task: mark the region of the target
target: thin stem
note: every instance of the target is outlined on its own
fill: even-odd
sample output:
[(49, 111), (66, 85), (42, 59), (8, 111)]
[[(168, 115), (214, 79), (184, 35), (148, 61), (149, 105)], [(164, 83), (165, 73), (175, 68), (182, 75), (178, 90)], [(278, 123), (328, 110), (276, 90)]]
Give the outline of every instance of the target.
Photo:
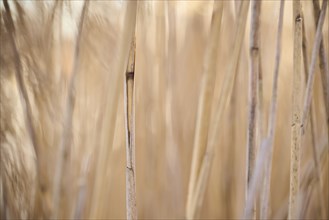
[(68, 155), (69, 150), (71, 145), (71, 138), (73, 114), (73, 109), (75, 102), (75, 91), (76, 79), (79, 71), (80, 57), (80, 47), (82, 34), (83, 30), (84, 22), (88, 8), (89, 0), (85, 0), (81, 14), (75, 48), (74, 60), (72, 72), (69, 83), (68, 94), (66, 101), (66, 106), (64, 118), (64, 124), (61, 142), (60, 143), (57, 158), (57, 164), (55, 172), (54, 182), (53, 197), (53, 217), (54, 219), (58, 218), (59, 212), (59, 205), (63, 190), (61, 190), (63, 186), (62, 181), (63, 183), (63, 168), (67, 165)]
[[(231, 61), (229, 65), (229, 70), (226, 72), (225, 77), (221, 85), (220, 97), (216, 107), (216, 111), (212, 117), (212, 121), (215, 127), (209, 131), (208, 138), (207, 147), (205, 153), (202, 158), (202, 162), (199, 175), (197, 179), (194, 195), (192, 199), (192, 206), (195, 207), (193, 210), (198, 210), (201, 208), (207, 184), (214, 155), (214, 151), (221, 123), (220, 122), (222, 116), (224, 111), (228, 107), (232, 92), (236, 75), (238, 63), (242, 46), (245, 30), (248, 13), (249, 5), (250, 0), (246, 0), (241, 3), (237, 24), (237, 27), (235, 31), (235, 43), (233, 48), (232, 57)], [(197, 215), (192, 213), (192, 217)]]
[(298, 203), (297, 198), (299, 191), (300, 164), (301, 129), (301, 117), (302, 99), (303, 95), (302, 86), (301, 61), (302, 59), (301, 55), (302, 49), (302, 12), (300, 0), (293, 1), (294, 34), (294, 41), (293, 64), (293, 87), (292, 108), (291, 147), (291, 153), (290, 176), (290, 183), (289, 206), (289, 210), (288, 219), (298, 219)]
[[(322, 182), (321, 171), (317, 146), (316, 133), (317, 135), (316, 128), (314, 110), (314, 101), (313, 99), (310, 108), (310, 120), (311, 134), (313, 157), (314, 162), (317, 181), (317, 190), (319, 198), (320, 201), (319, 201), (321, 209), (321, 216), (324, 220), (326, 215), (323, 193), (322, 192)], [(307, 72), (309, 68), (308, 63), (307, 46), (307, 42), (304, 22), (303, 25), (303, 45), (302, 43), (304, 67), (305, 79), (307, 83), (308, 76), (308, 72)]]
[(277, 114), (277, 107), (278, 85), (278, 81), (281, 57), (282, 39), (283, 20), (284, 14), (284, 8), (285, 0), (281, 0), (280, 5), (280, 11), (278, 25), (277, 37), (276, 41), (277, 43), (276, 47), (275, 64), (273, 79), (272, 95), (270, 111), (268, 122), (268, 132), (269, 146), (270, 150), (268, 162), (266, 163), (265, 172), (261, 202), (260, 217), (262, 219), (267, 219), (268, 217), (269, 202), (270, 194), (270, 183), (272, 168), (273, 149), (273, 145), (275, 130), (275, 126)]
[[(260, 31), (260, 19), (261, 5), (261, 1), (253, 0), (251, 4), (251, 17), (250, 48), (250, 58), (251, 60), (249, 76), (248, 109), (248, 122), (247, 145), (247, 187), (249, 188), (254, 169), (256, 156), (256, 133), (258, 128), (256, 122), (258, 101), (257, 103), (258, 91), (259, 61)], [(247, 217), (249, 217), (253, 220), (256, 216), (256, 202), (254, 199), (251, 203), (254, 203), (252, 210), (252, 215)], [(246, 202), (249, 195), (247, 194)]]
[(317, 55), (319, 51), (322, 38), (322, 27), (324, 23), (327, 6), (327, 0), (324, 0), (322, 6), (321, 13), (320, 15), (316, 33), (314, 45), (313, 47), (311, 61), (310, 66), (308, 72), (308, 78), (305, 97), (304, 102), (303, 112), (302, 119), (302, 131), (303, 135), (305, 130), (309, 111), (310, 109), (312, 97), (313, 88), (315, 73), (315, 67), (316, 63)]
[[(322, 79), (322, 84), (324, 97), (324, 101), (327, 117), (327, 124), (328, 138), (329, 136), (329, 70), (328, 59), (324, 46), (322, 36), (321, 39), (319, 53), (319, 57), (320, 61), (319, 65)], [(320, 10), (319, 0), (313, 0), (314, 18), (315, 26), (319, 26)]]
[(210, 37), (208, 45), (204, 62), (203, 71), (204, 71), (202, 80), (200, 96), (199, 100), (197, 118), (195, 136), (193, 150), (193, 156), (192, 160), (189, 184), (187, 203), (186, 208), (186, 218), (191, 219), (195, 217), (196, 209), (196, 204), (193, 205), (193, 198), (195, 195), (197, 180), (200, 174), (202, 159), (206, 151), (208, 132), (210, 120), (211, 110), (211, 105), (216, 75), (216, 71), (217, 53), (219, 41), (221, 23), (223, 7), (223, 1), (216, 1), (214, 4), (214, 11), (213, 11)]
[(136, 185), (135, 152), (135, 125), (134, 94), (135, 56), (135, 40), (133, 40), (131, 47), (130, 52), (127, 69), (124, 82), (124, 95), (125, 117), (126, 143), (126, 211), (126, 215), (127, 219), (137, 219), (136, 193)]

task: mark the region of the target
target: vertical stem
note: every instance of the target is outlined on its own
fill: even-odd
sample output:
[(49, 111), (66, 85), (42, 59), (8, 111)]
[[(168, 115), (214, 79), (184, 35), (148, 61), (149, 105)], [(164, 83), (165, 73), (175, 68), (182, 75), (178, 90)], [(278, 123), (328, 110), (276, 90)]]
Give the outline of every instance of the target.
[(269, 206), (271, 175), (272, 168), (273, 148), (274, 134), (275, 130), (275, 126), (277, 111), (277, 106), (278, 84), (278, 80), (280, 64), (281, 55), (282, 35), (283, 24), (284, 8), (285, 0), (281, 0), (280, 5), (280, 11), (278, 24), (277, 37), (276, 41), (277, 43), (276, 47), (275, 64), (273, 79), (272, 97), (271, 102), (270, 112), (268, 122), (268, 132), (269, 146), (270, 150), (268, 162), (266, 163), (262, 193), (261, 199), (260, 218), (263, 219), (268, 219), (268, 212)]
[(64, 125), (62, 135), (62, 137), (58, 151), (57, 160), (57, 164), (55, 172), (53, 194), (53, 209), (52, 218), (57, 219), (61, 209), (59, 207), (62, 194), (63, 194), (64, 180), (67, 180), (67, 177), (63, 177), (63, 168), (67, 166), (68, 160), (68, 153), (71, 146), (72, 121), (73, 119), (73, 109), (75, 102), (75, 88), (77, 76), (79, 71), (80, 55), (80, 46), (83, 28), (84, 22), (88, 8), (89, 0), (85, 0), (83, 8), (81, 14), (79, 24), (78, 33), (76, 41), (73, 68), (69, 83), (68, 93), (66, 101), (66, 108), (64, 114)]
[[(320, 66), (319, 64), (322, 79), (322, 83), (324, 98), (325, 107), (326, 113), (328, 137), (329, 139), (329, 73), (328, 58), (326, 53), (325, 50), (322, 37), (321, 36), (320, 48), (319, 52)], [(319, 0), (313, 0), (313, 6), (315, 26), (319, 26), (320, 10)]]
[(129, 220), (133, 219), (137, 219), (136, 193), (136, 183), (135, 160), (135, 119), (134, 96), (134, 91), (135, 57), (135, 40), (133, 40), (131, 46), (129, 57), (128, 64), (124, 82), (124, 95), (125, 117), (126, 143), (126, 212), (126, 216)]
[(193, 206), (193, 197), (197, 194), (195, 194), (197, 182), (200, 173), (202, 160), (206, 150), (211, 111), (211, 104), (213, 96), (214, 85), (216, 76), (216, 67), (217, 53), (219, 41), (219, 36), (222, 16), (223, 2), (219, 1), (214, 3), (214, 7), (211, 24), (211, 29), (209, 43), (208, 45), (204, 62), (201, 89), (198, 107), (196, 127), (195, 135), (191, 168), (189, 184), (188, 195), (186, 207), (186, 217), (189, 219), (194, 218), (196, 210), (195, 202)]
[[(257, 111), (256, 113), (258, 102), (257, 104), (258, 90), (259, 62), (259, 50), (260, 42), (259, 44), (260, 36), (260, 21), (261, 1), (253, 0), (251, 4), (251, 16), (250, 49), (250, 53), (251, 63), (249, 76), (248, 109), (248, 122), (247, 145), (247, 187), (250, 188), (250, 183), (253, 173), (255, 163), (256, 151), (256, 132), (257, 128), (256, 119)], [(256, 206), (255, 201), (250, 201), (254, 203), (252, 213), (252, 219), (256, 219)]]
[[(319, 201), (321, 212), (321, 216), (324, 220), (325, 218), (325, 208), (324, 199), (322, 191), (322, 183), (320, 163), (319, 158), (317, 146), (316, 134), (317, 134), (315, 121), (316, 123), (314, 112), (314, 101), (313, 99), (310, 108), (310, 123), (312, 146), (313, 157), (316, 176), (317, 182), (316, 186), (319, 199)], [(305, 23), (303, 23), (303, 40), (302, 47), (304, 66), (305, 79), (307, 83), (308, 77), (308, 70), (309, 68), (308, 63), (307, 46), (307, 42), (305, 30)], [(304, 15), (303, 18), (304, 20)]]
[(293, 83), (292, 106), (292, 111), (291, 144), (291, 153), (290, 176), (290, 187), (289, 204), (289, 208), (288, 219), (298, 219), (298, 203), (297, 198), (299, 190), (300, 164), (301, 129), (301, 124), (302, 92), (302, 78), (301, 69), (302, 35), (302, 16), (301, 5), (300, 0), (293, 1), (294, 36), (294, 41), (293, 64)]

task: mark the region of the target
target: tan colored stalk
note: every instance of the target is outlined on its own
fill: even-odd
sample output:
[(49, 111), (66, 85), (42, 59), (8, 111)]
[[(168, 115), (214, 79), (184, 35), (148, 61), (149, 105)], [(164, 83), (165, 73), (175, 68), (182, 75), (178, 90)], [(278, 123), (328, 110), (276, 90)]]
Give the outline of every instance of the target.
[[(321, 39), (319, 52), (320, 66), (319, 64), (322, 79), (322, 83), (324, 98), (325, 108), (327, 116), (327, 124), (328, 138), (329, 136), (329, 72), (328, 59), (324, 46), (322, 36)], [(313, 6), (315, 26), (318, 26), (319, 22), (320, 13), (320, 9), (319, 0), (313, 0)]]
[[(229, 71), (227, 71), (224, 79), (221, 85), (221, 89), (220, 94), (219, 101), (217, 105), (217, 110), (214, 114), (212, 122), (214, 123), (214, 128), (209, 131), (208, 138), (207, 146), (204, 154), (202, 155), (201, 160), (202, 161), (198, 177), (195, 180), (195, 186), (190, 204), (191, 208), (189, 213), (186, 214), (188, 219), (195, 218), (198, 214), (202, 205), (206, 187), (214, 154), (214, 150), (216, 143), (220, 127), (220, 121), (224, 111), (227, 107), (229, 103), (234, 84), (237, 68), (238, 61), (240, 56), (241, 48), (244, 36), (249, 6), (249, 0), (242, 2), (239, 13), (237, 24), (237, 29), (236, 29), (232, 59), (229, 65)], [(217, 5), (220, 1), (216, 1)]]
[(300, 0), (293, 1), (294, 36), (294, 40), (293, 63), (293, 84), (292, 93), (292, 110), (291, 143), (290, 180), (289, 210), (288, 219), (298, 219), (298, 197), (299, 189), (300, 167), (300, 157), (301, 135), (301, 121), (302, 99), (303, 95), (302, 86), (302, 75), (301, 71), (302, 59), (301, 55), (302, 49), (302, 12)]
[(113, 72), (113, 78), (110, 79), (116, 82), (112, 88), (107, 87), (106, 91), (105, 108), (104, 113), (105, 113), (103, 121), (101, 125), (101, 131), (103, 131), (100, 138), (100, 148), (96, 156), (97, 161), (96, 166), (95, 182), (93, 187), (92, 204), (89, 218), (99, 218), (98, 214), (98, 206), (97, 202), (103, 193), (103, 189), (104, 185), (102, 184), (104, 180), (102, 174), (109, 168), (106, 165), (108, 160), (108, 156), (113, 144), (114, 131), (117, 114), (117, 108), (112, 106), (118, 106), (118, 96), (121, 87), (119, 85), (121, 81), (122, 84), (123, 76), (126, 71), (129, 55), (130, 48), (136, 23), (136, 17), (137, 1), (130, 1), (126, 2), (125, 17), (123, 20), (123, 29), (118, 38), (117, 54), (116, 63)]
[[(324, 220), (326, 215), (323, 193), (322, 192), (322, 182), (321, 171), (317, 146), (316, 133), (317, 135), (316, 127), (316, 123), (315, 125), (316, 120), (313, 109), (314, 105), (314, 101), (313, 99), (310, 108), (310, 124), (311, 134), (312, 146), (314, 165), (316, 175), (317, 183), (317, 190), (320, 206), (321, 212), (321, 216)], [(304, 22), (303, 25), (303, 42), (302, 47), (304, 66), (305, 79), (307, 83), (308, 76), (308, 72), (307, 72), (309, 68), (308, 63), (307, 46), (307, 42)]]
[(62, 138), (59, 146), (57, 158), (57, 164), (55, 170), (54, 182), (53, 189), (53, 209), (52, 218), (56, 219), (59, 217), (60, 207), (60, 202), (63, 191), (64, 186), (63, 181), (66, 177), (63, 177), (63, 169), (67, 166), (68, 160), (68, 153), (71, 146), (72, 121), (73, 119), (73, 108), (75, 101), (75, 93), (76, 81), (79, 70), (80, 58), (80, 46), (83, 29), (84, 23), (85, 18), (88, 10), (89, 0), (86, 0), (83, 7), (80, 18), (75, 48), (74, 60), (72, 72), (69, 82), (68, 94), (66, 101), (66, 108), (64, 114), (64, 125), (63, 129)]
[[(259, 68), (260, 64), (259, 64), (260, 30), (260, 19), (261, 5), (261, 1), (253, 0), (251, 4), (251, 21), (250, 44), (250, 60), (251, 58), (249, 77), (248, 107), (248, 122), (247, 145), (247, 186), (249, 190), (250, 185), (251, 177), (252, 179), (255, 164), (256, 154), (256, 133), (258, 129), (256, 121), (257, 115), (257, 109), (258, 101), (257, 103), (258, 91), (258, 84)], [(256, 219), (256, 201), (252, 199), (253, 206), (252, 211), (252, 216), (247, 216), (252, 219)], [(249, 196), (247, 192), (246, 197), (246, 203)]]
[(223, 7), (223, 1), (216, 1), (214, 4), (213, 14), (212, 16), (210, 37), (208, 45), (204, 62), (201, 88), (199, 101), (198, 108), (195, 135), (191, 168), (189, 184), (188, 195), (186, 207), (186, 216), (189, 220), (195, 217), (196, 207), (192, 205), (192, 201), (195, 194), (197, 180), (200, 174), (200, 170), (203, 156), (204, 156), (206, 148), (211, 111), (211, 104), (213, 96), (214, 86), (215, 81), (216, 77), (216, 69), (217, 53), (219, 42), (220, 31)]
[(135, 85), (134, 87), (135, 61), (135, 40), (133, 40), (131, 45), (130, 52), (127, 69), (124, 81), (124, 99), (125, 119), (126, 141), (126, 216), (129, 220), (133, 219), (137, 219), (136, 193), (136, 180), (135, 157), (135, 122), (134, 91)]
[(305, 133), (306, 125), (311, 104), (312, 98), (313, 87), (315, 74), (315, 68), (317, 55), (319, 51), (322, 38), (322, 27), (324, 23), (327, 6), (327, 0), (324, 0), (322, 6), (321, 13), (320, 15), (316, 33), (314, 45), (313, 47), (311, 61), (308, 72), (308, 79), (306, 88), (306, 92), (304, 102), (302, 120), (302, 126), (303, 134)]
[(268, 122), (268, 131), (269, 147), (270, 149), (268, 161), (265, 165), (265, 169), (261, 199), (260, 218), (263, 219), (268, 219), (268, 211), (270, 204), (269, 205), (270, 191), (270, 183), (272, 167), (273, 149), (273, 144), (275, 131), (275, 127), (277, 112), (277, 106), (278, 84), (278, 80), (280, 65), (281, 54), (282, 38), (283, 21), (284, 11), (284, 7), (285, 1), (281, 0), (280, 5), (280, 11), (278, 24), (277, 37), (276, 41), (277, 43), (276, 47), (275, 64), (273, 79), (272, 95), (271, 104)]

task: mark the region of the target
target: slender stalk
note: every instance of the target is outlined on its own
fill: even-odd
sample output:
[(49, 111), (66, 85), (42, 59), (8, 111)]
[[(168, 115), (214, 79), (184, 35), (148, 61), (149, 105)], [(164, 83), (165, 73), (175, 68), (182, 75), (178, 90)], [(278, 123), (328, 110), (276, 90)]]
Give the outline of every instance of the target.
[(313, 88), (315, 73), (315, 68), (317, 55), (319, 51), (322, 38), (322, 27), (324, 23), (327, 6), (327, 0), (324, 0), (322, 6), (316, 33), (314, 45), (313, 47), (311, 61), (308, 72), (308, 79), (306, 88), (306, 92), (304, 102), (302, 122), (302, 127), (303, 135), (305, 130), (306, 126), (307, 119), (311, 104)]
[(195, 217), (196, 207), (192, 205), (193, 196), (195, 196), (195, 191), (197, 179), (200, 174), (200, 170), (202, 161), (202, 157), (204, 156), (207, 144), (208, 131), (209, 127), (211, 111), (211, 104), (213, 96), (214, 85), (216, 76), (216, 72), (217, 52), (218, 49), (221, 23), (223, 7), (223, 1), (216, 1), (214, 4), (214, 9), (212, 17), (210, 38), (209, 41), (204, 62), (203, 71), (204, 71), (202, 81), (198, 109), (196, 127), (195, 135), (191, 168), (187, 201), (186, 210), (186, 216), (189, 220)]
[(135, 40), (133, 40), (131, 46), (127, 69), (124, 82), (124, 95), (125, 117), (126, 143), (126, 215), (127, 219), (137, 219), (136, 193), (136, 180), (135, 157), (135, 125), (134, 92), (134, 88), (135, 60)]
[(302, 99), (303, 95), (302, 86), (301, 61), (302, 59), (301, 55), (302, 49), (302, 12), (300, 0), (293, 1), (294, 34), (294, 41), (293, 64), (293, 85), (292, 104), (292, 108), (291, 147), (291, 153), (290, 176), (290, 183), (289, 206), (289, 210), (288, 219), (298, 219), (298, 198), (299, 188), (300, 166), (300, 157), (301, 135), (301, 119)]
[[(314, 101), (313, 99), (310, 108), (310, 119), (311, 135), (312, 145), (313, 157), (316, 175), (317, 183), (317, 190), (321, 211), (321, 216), (324, 220), (326, 215), (325, 212), (325, 208), (324, 199), (322, 191), (322, 182), (321, 171), (317, 146), (316, 134), (317, 134), (316, 130), (315, 117), (313, 109), (314, 105)], [(307, 72), (309, 68), (308, 63), (307, 46), (307, 42), (304, 22), (303, 25), (303, 44), (302, 44), (304, 67), (305, 79), (307, 83), (308, 76), (308, 72)]]
[(52, 218), (57, 219), (59, 214), (59, 205), (61, 197), (63, 193), (62, 189), (64, 186), (62, 183), (64, 178), (63, 177), (63, 168), (67, 165), (68, 161), (68, 154), (71, 144), (71, 138), (73, 114), (73, 109), (75, 102), (75, 95), (76, 79), (79, 71), (80, 57), (80, 47), (82, 34), (83, 30), (84, 22), (88, 10), (89, 0), (85, 0), (81, 14), (79, 23), (78, 32), (75, 48), (74, 60), (72, 72), (69, 82), (68, 95), (66, 101), (66, 107), (64, 115), (64, 125), (63, 130), (62, 137), (59, 148), (57, 158), (57, 164), (55, 172), (53, 194), (53, 209)]
[[(322, 36), (321, 39), (319, 53), (319, 57), (320, 61), (319, 65), (322, 79), (322, 83), (324, 98), (325, 108), (327, 116), (327, 124), (328, 138), (329, 136), (329, 70), (328, 59), (324, 46)], [(319, 26), (320, 10), (319, 0), (313, 0), (314, 18), (315, 26)]]
[(117, 116), (117, 107), (112, 106), (118, 106), (118, 100), (117, 96), (120, 91), (120, 82), (122, 83), (124, 75), (126, 71), (129, 55), (130, 48), (136, 24), (137, 1), (126, 2), (125, 16), (123, 20), (123, 30), (119, 34), (118, 39), (118, 45), (116, 51), (117, 54), (113, 72), (114, 74), (106, 81), (113, 80), (113, 88), (108, 86), (105, 90), (106, 97), (105, 98), (104, 116), (101, 116), (100, 119), (103, 119), (100, 124), (100, 130), (105, 131), (100, 134), (100, 148), (96, 156), (96, 161), (95, 182), (92, 191), (92, 203), (89, 218), (99, 218), (99, 206), (97, 202), (103, 193), (103, 174), (108, 168), (106, 165), (108, 161), (108, 156), (111, 151), (113, 143), (115, 125)]
[(249, 0), (242, 2), (239, 13), (237, 24), (237, 29), (236, 29), (232, 59), (229, 65), (229, 71), (227, 71), (224, 79), (221, 85), (221, 88), (219, 100), (217, 104), (217, 110), (214, 114), (212, 121), (215, 127), (209, 131), (207, 145), (206, 150), (202, 158), (202, 162), (198, 178), (196, 179), (196, 183), (194, 193), (191, 204), (192, 208), (190, 218), (195, 217), (198, 213), (202, 205), (205, 192), (206, 186), (209, 176), (214, 154), (214, 150), (216, 143), (221, 123), (220, 122), (222, 116), (225, 109), (228, 107), (235, 80), (239, 58), (240, 56), (241, 48), (244, 36), (249, 6)]
[[(248, 109), (248, 122), (247, 145), (247, 187), (249, 188), (254, 169), (256, 156), (256, 133), (258, 128), (256, 123), (257, 113), (257, 109), (258, 101), (257, 103), (258, 91), (258, 87), (259, 65), (260, 27), (260, 19), (261, 5), (261, 1), (253, 0), (251, 3), (251, 21), (250, 44), (250, 58), (251, 60), (249, 76)], [(250, 201), (254, 204), (252, 210), (252, 216), (247, 216), (253, 219), (257, 218), (256, 217), (256, 201)], [(249, 196), (247, 192), (247, 197)]]
[(273, 79), (272, 95), (270, 111), (268, 122), (268, 135), (270, 152), (269, 155), (268, 162), (266, 163), (262, 193), (261, 198), (260, 219), (268, 219), (268, 211), (270, 204), (269, 205), (270, 191), (270, 182), (272, 169), (273, 149), (273, 144), (275, 131), (275, 127), (277, 112), (277, 107), (278, 85), (278, 81), (280, 65), (281, 54), (282, 40), (283, 18), (284, 14), (284, 8), (285, 0), (281, 0), (280, 5), (280, 11), (278, 25), (277, 37), (276, 42), (277, 42), (276, 46), (275, 65)]

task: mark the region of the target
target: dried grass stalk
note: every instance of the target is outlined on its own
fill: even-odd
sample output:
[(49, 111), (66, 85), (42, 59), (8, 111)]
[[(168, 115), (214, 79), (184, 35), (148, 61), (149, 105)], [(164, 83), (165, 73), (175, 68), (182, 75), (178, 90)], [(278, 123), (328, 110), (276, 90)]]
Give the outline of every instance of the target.
[(135, 56), (135, 40), (133, 40), (131, 45), (130, 52), (127, 69), (124, 82), (124, 95), (125, 117), (126, 143), (126, 215), (127, 219), (137, 219), (136, 193), (136, 180), (135, 157), (135, 123), (134, 96), (134, 92)]
[[(321, 217), (325, 220), (326, 213), (325, 215), (326, 210), (324, 202), (324, 199), (322, 191), (322, 180), (320, 164), (317, 146), (316, 133), (317, 135), (316, 126), (316, 120), (314, 110), (314, 101), (313, 99), (310, 108), (310, 125), (311, 133), (312, 149), (314, 164), (314, 166), (316, 174), (317, 183), (316, 185), (319, 201), (321, 213)], [(308, 64), (307, 43), (306, 35), (305, 30), (305, 24), (303, 21), (303, 42), (302, 47), (303, 57), (304, 67), (305, 79), (307, 83), (309, 66)], [(304, 15), (303, 18), (304, 20)]]
[[(325, 108), (327, 116), (327, 120), (328, 138), (329, 136), (329, 72), (328, 59), (324, 46), (322, 36), (321, 39), (319, 53), (320, 64), (319, 65), (322, 79), (322, 83), (324, 98)], [(313, 6), (315, 26), (319, 26), (320, 10), (319, 0), (313, 0)]]
[(109, 153), (112, 149), (114, 133), (114, 128), (113, 124), (115, 124), (117, 115), (117, 108), (119, 100), (117, 97), (120, 91), (120, 82), (122, 83), (122, 78), (126, 70), (128, 62), (130, 48), (133, 35), (135, 29), (136, 21), (137, 1), (130, 1), (125, 3), (126, 5), (125, 13), (123, 21), (123, 29), (118, 37), (118, 42), (117, 51), (116, 62), (113, 72), (113, 82), (116, 82), (113, 87), (106, 90), (106, 96), (105, 107), (104, 111), (105, 115), (101, 126), (101, 130), (106, 132), (102, 132), (100, 139), (100, 148), (96, 156), (97, 161), (96, 166), (95, 182), (92, 190), (93, 190), (91, 209), (90, 214), (90, 218), (99, 218), (99, 211), (97, 203), (103, 192), (103, 174), (107, 169), (106, 165), (108, 160)]
[(300, 157), (301, 135), (301, 120), (302, 98), (303, 97), (302, 84), (301, 62), (302, 60), (301, 54), (302, 50), (302, 12), (300, 0), (293, 1), (294, 36), (294, 40), (293, 63), (293, 78), (292, 111), (291, 144), (290, 184), (289, 209), (288, 219), (294, 219), (298, 218), (298, 195), (299, 191), (300, 163)]
[(272, 97), (271, 101), (269, 117), (268, 122), (268, 132), (267, 136), (269, 140), (268, 144), (270, 149), (268, 161), (265, 165), (265, 170), (263, 186), (261, 198), (260, 217), (262, 219), (267, 219), (268, 217), (269, 202), (270, 194), (270, 182), (272, 169), (273, 147), (274, 136), (275, 132), (275, 128), (277, 112), (277, 107), (278, 85), (278, 80), (280, 64), (281, 55), (282, 35), (284, 8), (285, 1), (281, 0), (280, 5), (280, 11), (278, 25), (276, 50), (275, 61), (275, 65), (273, 78)]
[(194, 195), (197, 180), (200, 173), (202, 159), (205, 153), (207, 142), (211, 111), (211, 104), (213, 96), (214, 87), (216, 76), (216, 69), (217, 53), (219, 42), (220, 30), (223, 6), (223, 1), (219, 1), (214, 3), (214, 9), (212, 17), (211, 26), (211, 30), (209, 42), (206, 53), (203, 69), (204, 73), (203, 73), (198, 109), (196, 127), (194, 142), (191, 168), (189, 184), (188, 195), (186, 207), (186, 217), (189, 219), (194, 218), (195, 209), (192, 205), (192, 200)]
[(64, 115), (64, 124), (61, 142), (58, 150), (57, 161), (54, 180), (53, 199), (53, 209), (52, 218), (57, 219), (60, 213), (60, 203), (61, 197), (63, 193), (63, 187), (66, 185), (62, 183), (67, 177), (63, 177), (63, 168), (67, 166), (68, 160), (68, 153), (71, 146), (71, 138), (73, 114), (73, 109), (75, 102), (75, 93), (76, 81), (79, 70), (80, 56), (80, 44), (83, 31), (84, 21), (88, 10), (89, 0), (85, 0), (82, 10), (79, 23), (77, 39), (76, 40), (74, 59), (73, 67), (71, 76), (69, 80), (69, 86)]
[(212, 121), (214, 125), (214, 128), (210, 130), (208, 136), (208, 140), (205, 152), (201, 159), (202, 161), (199, 174), (196, 180), (194, 193), (191, 204), (192, 208), (189, 210), (192, 210), (188, 216), (189, 218), (193, 218), (198, 215), (198, 213), (202, 205), (206, 187), (214, 154), (214, 150), (216, 143), (220, 127), (220, 121), (224, 111), (227, 107), (229, 103), (233, 88), (237, 70), (237, 66), (240, 55), (241, 49), (242, 44), (244, 36), (249, 6), (249, 1), (243, 1), (240, 7), (235, 36), (234, 45), (231, 62), (229, 64), (229, 70), (226, 74), (221, 86), (219, 101), (217, 105), (217, 110), (212, 117), (214, 117)]
[[(256, 154), (256, 139), (257, 125), (256, 121), (257, 115), (258, 84), (259, 68), (260, 67), (259, 60), (260, 33), (260, 19), (261, 5), (261, 1), (253, 0), (251, 4), (251, 21), (250, 44), (250, 50), (249, 48), (251, 62), (250, 64), (249, 81), (248, 104), (248, 122), (247, 145), (247, 187), (250, 188), (250, 182), (252, 177), (255, 164)], [(256, 216), (256, 201), (250, 201), (254, 204), (252, 210), (252, 216), (249, 217), (255, 220)], [(247, 197), (249, 196), (247, 192)]]

